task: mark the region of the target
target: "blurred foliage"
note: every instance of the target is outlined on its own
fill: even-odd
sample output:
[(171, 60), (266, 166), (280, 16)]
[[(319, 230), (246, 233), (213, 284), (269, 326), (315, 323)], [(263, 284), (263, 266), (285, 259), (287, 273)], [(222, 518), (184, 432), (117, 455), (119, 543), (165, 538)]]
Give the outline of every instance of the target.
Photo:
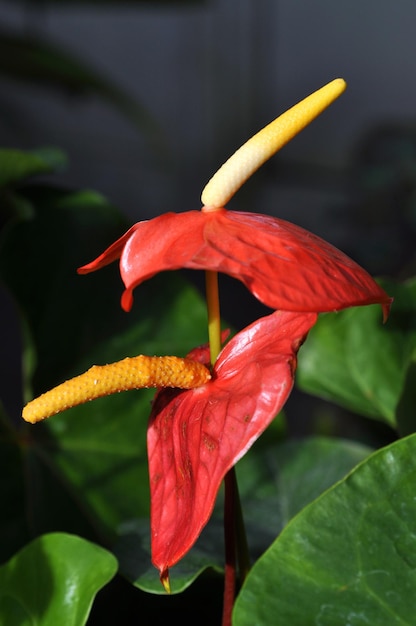
[(416, 268), (415, 242), (416, 238), (416, 127), (393, 123), (376, 126), (363, 135), (355, 150), (351, 164), (350, 175), (354, 193), (354, 203), (348, 207), (356, 228), (352, 245), (352, 250), (360, 253), (366, 266), (374, 273), (381, 274), (412, 276)]
[(134, 124), (147, 138), (154, 151), (160, 152), (165, 150), (163, 135), (158, 124), (151, 114), (134, 98), (98, 72), (59, 47), (59, 46), (37, 36), (0, 31), (0, 77), (58, 91), (63, 93), (75, 95), (81, 97), (92, 96), (100, 98), (117, 110)]

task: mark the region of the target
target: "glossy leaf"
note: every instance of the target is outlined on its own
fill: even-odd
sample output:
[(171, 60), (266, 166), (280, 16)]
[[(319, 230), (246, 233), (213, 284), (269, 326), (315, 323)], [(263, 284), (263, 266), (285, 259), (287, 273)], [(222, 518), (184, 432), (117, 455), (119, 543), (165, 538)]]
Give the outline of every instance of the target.
[(96, 593), (111, 580), (117, 570), (117, 561), (111, 553), (78, 537), (61, 533), (55, 533), (40, 537), (26, 546), (7, 563), (0, 567), (0, 620), (1, 624), (28, 626), (54, 626), (61, 624), (72, 626), (83, 626), (86, 622)]
[(323, 626), (344, 626), (348, 624), (379, 624), (400, 625), (413, 623), (416, 609), (416, 597), (413, 592), (416, 582), (416, 502), (414, 496), (416, 473), (416, 436), (412, 435), (376, 452), (363, 462), (347, 477), (305, 508), (289, 523), (276, 541), (254, 566), (248, 577), (235, 606), (233, 625), (238, 626), (269, 626), (276, 623), (276, 615), (282, 624), (297, 626), (316, 624)]
[(132, 292), (135, 287), (158, 272), (180, 268), (211, 270), (225, 273), (241, 281), (264, 304), (274, 309), (308, 312), (334, 311), (350, 306), (381, 303), (386, 316), (389, 308), (390, 299), (368, 274), (348, 257), (323, 240), (296, 225), (269, 216), (221, 209), (213, 212), (191, 211), (178, 214), (168, 213), (148, 221), (138, 223), (94, 261), (78, 270), (83, 273), (96, 270), (120, 257), (120, 272), (126, 288), (122, 300), (123, 309), (130, 310), (132, 303)]
[(316, 314), (299, 314), (279, 311), (258, 320), (235, 336), (221, 352), (214, 367), (212, 380), (200, 387), (191, 391), (167, 390), (160, 391), (153, 404), (148, 431), (148, 448), (151, 496), (152, 560), (162, 575), (185, 554), (195, 542), (212, 511), (220, 484), (225, 474), (251, 446), (281, 409), (291, 391), (296, 364), (296, 354), (306, 334), (316, 320)]
[(356, 413), (384, 421), (396, 427), (396, 413), (407, 371), (416, 343), (416, 281), (412, 280), (404, 284), (385, 283), (386, 288), (395, 298), (390, 317), (386, 324), (382, 326), (377, 306), (343, 311), (335, 315), (321, 316), (316, 326), (310, 334), (301, 355), (297, 380), (298, 385), (302, 390), (327, 399), (344, 406)]

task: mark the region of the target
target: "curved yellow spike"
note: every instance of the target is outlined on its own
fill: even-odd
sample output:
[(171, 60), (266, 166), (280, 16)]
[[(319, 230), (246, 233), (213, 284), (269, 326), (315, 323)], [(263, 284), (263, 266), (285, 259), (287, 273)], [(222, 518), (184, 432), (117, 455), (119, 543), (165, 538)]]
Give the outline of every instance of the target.
[(200, 197), (204, 206), (209, 209), (224, 207), (235, 193), (258, 168), (330, 105), (337, 98), (346, 90), (346, 82), (339, 77), (313, 93), (281, 115), (256, 134), (238, 149), (221, 167), (206, 185)]
[(135, 389), (153, 387), (172, 387), (186, 389), (198, 387), (206, 383), (211, 377), (209, 370), (202, 364), (190, 359), (171, 356), (152, 357), (140, 355), (111, 364), (100, 366), (95, 365), (86, 372), (61, 384), (31, 401), (24, 407), (22, 416), (25, 421), (35, 423), (60, 412), (91, 400), (115, 393)]

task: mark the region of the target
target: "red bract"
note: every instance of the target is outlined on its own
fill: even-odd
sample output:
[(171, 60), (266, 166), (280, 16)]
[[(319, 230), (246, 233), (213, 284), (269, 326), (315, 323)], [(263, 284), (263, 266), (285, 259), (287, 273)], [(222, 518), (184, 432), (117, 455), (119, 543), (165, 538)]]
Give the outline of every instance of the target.
[[(220, 484), (227, 471), (236, 463), (270, 423), (283, 406), (292, 388), (296, 366), (296, 354), (306, 335), (317, 319), (317, 313), (298, 313), (278, 311), (258, 320), (232, 338), (220, 354), (214, 367), (211, 381), (201, 387), (189, 391), (165, 390), (159, 392), (153, 404), (148, 431), (148, 447), (151, 493), (152, 559), (162, 578), (166, 577), (168, 568), (177, 562), (193, 545), (211, 514)], [(187, 356), (209, 363), (209, 349), (203, 354), (200, 349)]]
[[(269, 424), (282, 407), (292, 389), (298, 348), (320, 312), (337, 310), (350, 306), (380, 303), (386, 318), (392, 301), (367, 272), (341, 252), (320, 238), (295, 225), (270, 216), (219, 209), (166, 214), (135, 225), (93, 262), (80, 268), (81, 273), (94, 271), (119, 258), (121, 275), (126, 288), (122, 298), (123, 309), (131, 310), (134, 288), (161, 271), (183, 268), (224, 272), (243, 282), (255, 297), (277, 312), (257, 321), (234, 337), (221, 352), (214, 367), (211, 380), (201, 387), (187, 391), (169, 389), (158, 392), (153, 405), (148, 432), (148, 445), (151, 494), (152, 558), (164, 582), (169, 570), (193, 545), (210, 516), (220, 484), (225, 475)], [(188, 355), (209, 364), (209, 351), (200, 349)]]
[(392, 301), (367, 272), (344, 254), (320, 238), (296, 225), (270, 216), (221, 209), (216, 211), (192, 211), (178, 214), (167, 213), (148, 221), (139, 222), (93, 262), (79, 269), (80, 273), (92, 272), (120, 257), (121, 275), (126, 288), (121, 300), (124, 310), (131, 310), (133, 288), (161, 271), (182, 268), (217, 271), (228, 274), (243, 282), (255, 297), (271, 308), (302, 312), (321, 312), (334, 311), (351, 306), (381, 303), (385, 318)]

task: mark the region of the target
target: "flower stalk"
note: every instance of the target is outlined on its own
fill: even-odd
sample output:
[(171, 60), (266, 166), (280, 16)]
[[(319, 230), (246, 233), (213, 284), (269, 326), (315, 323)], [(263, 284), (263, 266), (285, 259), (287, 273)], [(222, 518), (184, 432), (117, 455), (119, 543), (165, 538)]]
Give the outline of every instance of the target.
[(218, 282), (218, 273), (214, 271), (205, 271), (206, 293), (206, 297), (208, 317), (208, 332), (210, 352), (210, 361), (211, 365), (213, 367), (221, 350), (221, 327), (220, 308)]
[[(251, 138), (227, 160), (206, 185), (201, 196), (203, 212), (215, 212), (223, 209), (234, 194), (258, 168), (343, 93), (346, 87), (345, 80), (336, 79), (291, 108)], [(240, 570), (241, 583), (249, 570), (248, 548), (236, 476), (233, 466), (225, 476), (224, 530), (226, 558), (223, 621), (223, 626), (231, 626), (231, 614), (234, 601), (236, 581), (236, 563), (238, 559)], [(211, 366), (213, 367), (221, 350), (221, 331), (218, 280), (218, 272), (209, 270), (205, 272), (206, 278), (206, 293), (208, 316), (208, 328)]]
[[(222, 626), (231, 626), (231, 617), (235, 599), (237, 575), (237, 566), (239, 570), (239, 582), (242, 583), (248, 572), (249, 567), (248, 546), (235, 469), (233, 466), (225, 475), (224, 482), (225, 490), (224, 517), (225, 565)], [(206, 283), (206, 295), (208, 318), (208, 328), (211, 364), (213, 367), (221, 350), (221, 323), (218, 278), (218, 272), (205, 271)]]

